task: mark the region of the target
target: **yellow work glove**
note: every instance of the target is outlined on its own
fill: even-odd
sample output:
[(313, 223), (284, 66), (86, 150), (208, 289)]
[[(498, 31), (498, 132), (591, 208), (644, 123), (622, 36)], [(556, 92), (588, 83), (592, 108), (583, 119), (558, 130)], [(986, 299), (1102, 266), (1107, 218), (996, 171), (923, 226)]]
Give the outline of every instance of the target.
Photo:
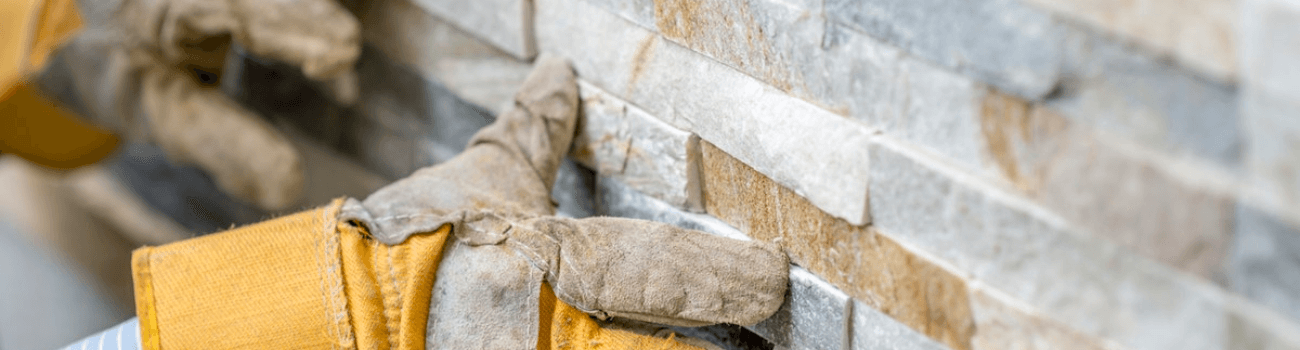
[(446, 163), (424, 169), (369, 196), (364, 202), (349, 201), (343, 205), (343, 217), (365, 223), (376, 240), (394, 246), (448, 224), (455, 228), (434, 283), (429, 319), (429, 342), (456, 348), (503, 348), (535, 339), (539, 289), (546, 282), (560, 302), (601, 319), (613, 316), (666, 325), (697, 326), (718, 323), (754, 324), (771, 315), (781, 304), (786, 289), (787, 259), (774, 246), (753, 242), (742, 242), (648, 221), (613, 218), (568, 219), (548, 216), (555, 211), (549, 197), (560, 162), (569, 149), (576, 123), (578, 98), (572, 71), (564, 61), (543, 55), (516, 97), (516, 106), (473, 137), (465, 153)]
[(465, 153), (445, 163), (425, 169), (374, 193), (364, 201), (340, 200), (325, 207), (221, 233), (139, 251), (133, 254), (137, 305), (144, 348), (251, 348), (472, 349), (633, 348), (694, 349), (678, 338), (603, 327), (591, 318), (619, 317), (662, 324), (694, 326), (722, 322), (753, 324), (773, 314), (782, 302), (787, 286), (787, 259), (773, 245), (733, 240), (653, 222), (613, 218), (571, 219), (553, 217), (549, 194), (561, 157), (567, 152), (577, 118), (577, 90), (572, 72), (564, 61), (543, 55), (516, 97), (517, 107), (477, 134)]

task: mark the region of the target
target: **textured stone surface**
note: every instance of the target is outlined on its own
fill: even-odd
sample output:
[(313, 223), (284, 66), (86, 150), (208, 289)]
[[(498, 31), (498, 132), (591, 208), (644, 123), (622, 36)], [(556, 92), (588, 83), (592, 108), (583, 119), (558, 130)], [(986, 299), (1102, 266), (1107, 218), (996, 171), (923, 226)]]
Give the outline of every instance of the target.
[(698, 210), (700, 206), (697, 181), (690, 151), (694, 150), (696, 141), (690, 133), (679, 130), (647, 114), (643, 111), (590, 84), (580, 81), (579, 85), (582, 104), (582, 117), (571, 153), (574, 159), (595, 170), (601, 175), (615, 178), (642, 192), (665, 201), (678, 207)]
[(468, 1), (446, 0), (413, 0), (414, 3), (450, 23), (482, 39), (520, 59), (531, 59), (536, 53), (536, 47), (533, 38), (533, 21), (532, 0), (486, 0)]
[(972, 290), (971, 300), (978, 331), (973, 340), (973, 348), (981, 350), (1030, 350), (1034, 349), (1053, 350), (1091, 350), (1114, 349), (1119, 347), (1101, 345), (1097, 339), (1088, 337), (1016, 305), (1015, 301), (986, 288), (976, 288)]
[(1061, 219), (1022, 199), (960, 172), (938, 160), (887, 137), (879, 135), (872, 150), (871, 207), (875, 226), (884, 234), (945, 261), (974, 279), (1003, 292), (1069, 327), (1088, 335), (1103, 337), (1135, 349), (1152, 348), (1211, 349), (1224, 344), (1224, 317), (1221, 302), (1208, 292), (1212, 287), (1185, 277), (1168, 268), (1139, 257), (1101, 239), (1081, 235)]
[(834, 20), (881, 39), (928, 60), (1027, 98), (1040, 98), (1055, 88), (1059, 76), (1060, 46), (1065, 34), (1048, 13), (1023, 5), (1017, 0), (962, 1), (940, 0), (899, 0), (869, 1), (831, 0), (826, 2), (826, 15)]
[(779, 346), (793, 350), (818, 349), (847, 349), (850, 341), (848, 333), (851, 319), (851, 299), (845, 294), (806, 270), (792, 266), (790, 276), (790, 288), (784, 304), (772, 317), (748, 328)]
[(871, 129), (783, 93), (779, 90), (743, 73), (705, 57), (687, 48), (665, 41), (650, 31), (583, 1), (569, 0), (544, 0), (536, 2), (538, 43), (542, 49), (571, 59), (578, 74), (594, 85), (620, 96), (673, 126), (697, 134), (810, 200), (819, 207), (854, 224), (866, 224), (865, 146)]
[(859, 301), (854, 300), (853, 305), (851, 350), (945, 350), (949, 348), (932, 340), (900, 323), (879, 311)]
[(1044, 108), (1032, 106), (1011, 96), (990, 92), (982, 104), (980, 120), (989, 157), (1007, 180), (1029, 197), (1095, 236), (1103, 237), (1151, 258), (1205, 278), (1218, 278), (1231, 236), (1232, 216), (1232, 200), (1229, 195), (1206, 190), (1203, 186), (1184, 182), (1146, 160), (1131, 155), (1095, 133)]
[(1237, 90), (1233, 85), (1204, 78), (1192, 72), (1167, 64), (1166, 60), (1136, 50), (1131, 46), (1100, 34), (1078, 28), (1065, 40), (1062, 84), (1046, 101), (1048, 105), (1074, 120), (1101, 130), (1125, 137), (1145, 146), (1177, 154), (1211, 160), (1221, 166), (1231, 169), (1238, 167), (1241, 160), (1239, 126), (1237, 114)]
[(893, 240), (865, 227), (855, 226), (822, 212), (804, 199), (706, 142), (701, 142), (703, 189), (706, 210), (756, 239), (779, 243), (794, 262), (844, 289), (847, 293), (907, 325), (956, 349), (969, 349), (969, 339), (974, 331), (964, 281), (945, 269), (903, 247)]
[(1290, 317), (1300, 320), (1300, 230), (1293, 227), (1250, 206), (1240, 205), (1237, 209), (1236, 234), (1230, 254), (1228, 279), (1232, 290)]
[[(1142, 145), (1182, 156), (1207, 158), (1232, 169), (1240, 160), (1234, 104), (1236, 94), (1231, 86), (1200, 78), (1197, 72), (1171, 66), (1157, 55), (1125, 44), (1103, 33), (1050, 18), (1046, 11), (1008, 1), (957, 2), (942, 0), (917, 2), (831, 2), (824, 13), (819, 2), (762, 0), (681, 2), (665, 0), (654, 3), (654, 18), (630, 13), (647, 13), (648, 1), (588, 0), (600, 7), (621, 14), (644, 28), (652, 18), (655, 29), (668, 40), (687, 47), (835, 113), (850, 116), (884, 132), (928, 148), (981, 171), (979, 113), (985, 82), (1022, 97), (1021, 91), (959, 69), (956, 73), (941, 61), (938, 68), (927, 57), (882, 35), (883, 42), (863, 33), (859, 25), (841, 21), (857, 10), (843, 11), (842, 7), (885, 8), (908, 14), (925, 13), (920, 19), (900, 15), (879, 20), (896, 24), (899, 31), (918, 35), (914, 39), (957, 40), (940, 34), (968, 24), (979, 28), (965, 31), (988, 37), (984, 30), (1002, 30), (1030, 22), (1045, 28), (1040, 35), (1051, 36), (1050, 45), (1012, 46), (1016, 41), (998, 37), (974, 41), (966, 40), (962, 44), (981, 45), (980, 52), (1024, 56), (1043, 55), (1057, 58), (1043, 61), (1051, 64), (1053, 94), (1040, 96), (1081, 124), (1133, 138)], [(965, 18), (967, 22), (940, 20), (923, 6), (944, 6), (948, 15)], [(1016, 18), (1016, 23), (986, 26), (987, 18)], [(653, 52), (654, 46), (647, 44), (645, 52)], [(873, 16), (891, 12), (871, 12)]]
[[(876, 37), (905, 51), (1011, 94), (1032, 100), (1045, 100), (1072, 118), (1098, 128), (1130, 137), (1147, 146), (1166, 151), (1206, 158), (1230, 168), (1240, 163), (1238, 130), (1235, 110), (1236, 92), (1231, 84), (1203, 78), (1201, 73), (1171, 65), (1162, 57), (1099, 32), (1052, 18), (1047, 12), (1012, 0), (972, 1), (937, 0), (911, 1), (904, 0), (868, 1), (833, 0), (826, 3), (825, 15), (831, 20), (823, 46), (864, 34)], [(941, 100), (946, 96), (911, 92), (904, 96), (930, 96)], [(841, 25), (854, 29), (847, 32), (837, 29)]]
[(368, 3), (369, 8), (361, 17), (362, 31), (368, 44), (377, 49), (394, 62), (410, 67), (427, 79), (439, 81), (458, 96), (490, 111), (494, 115), (502, 112), (513, 104), (513, 94), (531, 69), (531, 65), (519, 60), (443, 21), (408, 0), (379, 0)]
[(796, 76), (799, 72), (791, 67), (792, 52), (784, 50), (794, 45), (802, 45), (811, 49), (819, 42), (808, 36), (806, 31), (800, 30), (783, 33), (764, 34), (765, 30), (788, 29), (803, 29), (820, 20), (808, 17), (810, 9), (814, 15), (820, 8), (819, 4), (812, 8), (801, 6), (807, 1), (798, 1), (780, 6), (771, 1), (678, 0), (656, 0), (653, 4), (655, 29), (670, 40), (725, 63), (786, 91), (791, 90), (801, 77)]
[(1237, 43), (1238, 0), (1112, 0), (1096, 1), (1074, 0), (1026, 0), (1026, 2), (1044, 7), (1117, 35), (1133, 39), (1171, 55), (1179, 62), (1223, 80), (1235, 79), (1237, 67)]
[(648, 1), (588, 0), (593, 4), (629, 19), (643, 27), (654, 29), (668, 40), (690, 48), (790, 94), (838, 114), (852, 117), (891, 134), (912, 140), (974, 167), (979, 165), (977, 119), (973, 117), (982, 87), (967, 78), (906, 55), (894, 47), (825, 20), (820, 1), (785, 1), (763, 0), (735, 1)]

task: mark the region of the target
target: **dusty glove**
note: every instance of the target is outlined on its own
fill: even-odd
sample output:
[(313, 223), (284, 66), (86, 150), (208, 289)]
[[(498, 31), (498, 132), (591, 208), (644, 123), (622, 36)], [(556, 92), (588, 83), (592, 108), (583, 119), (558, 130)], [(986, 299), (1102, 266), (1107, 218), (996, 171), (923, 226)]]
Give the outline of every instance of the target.
[(563, 60), (542, 56), (516, 100), (517, 107), (477, 134), (468, 150), (447, 163), (426, 168), (361, 200), (339, 200), (325, 207), (213, 235), (135, 251), (133, 258), (137, 306), (144, 348), (311, 348), (420, 349), (642, 348), (689, 349), (691, 345), (668, 338), (601, 327), (588, 316), (617, 317), (670, 325), (698, 325), (721, 322), (753, 324), (773, 314), (782, 302), (787, 288), (787, 259), (772, 244), (733, 240), (653, 222), (612, 218), (569, 219), (553, 217), (549, 193), (561, 157), (568, 150), (577, 116), (577, 91), (572, 71)]
[(105, 23), (86, 31), (61, 50), (60, 63), (67, 68), (69, 84), (81, 108), (93, 121), (133, 140), (156, 143), (175, 161), (193, 164), (209, 173), (223, 191), (265, 209), (274, 210), (300, 204), (303, 179), (301, 157), (290, 142), (257, 114), (242, 107), (211, 86), (204, 86), (194, 72), (216, 75), (218, 80), (232, 43), (237, 43), (253, 54), (302, 66), (305, 76), (320, 81), (336, 99), (347, 104), (356, 99), (356, 79), (353, 67), (360, 50), (359, 26), (355, 18), (334, 0), (269, 1), (233, 0), (122, 0), (110, 11)]
[[(561, 60), (542, 56), (516, 98), (516, 107), (476, 135), (466, 152), (452, 161), (422, 170), (369, 196), (364, 202), (351, 200), (344, 204), (341, 216), (366, 223), (373, 237), (387, 244), (400, 244), (410, 237), (451, 224), (454, 238), (438, 270), (429, 319), (429, 342), (441, 344), (459, 344), (450, 348), (496, 348), (528, 339), (535, 331), (535, 318), (517, 316), (534, 312), (540, 283), (550, 284), (559, 300), (599, 318), (614, 316), (668, 325), (695, 326), (717, 323), (753, 324), (771, 315), (782, 304), (787, 282), (787, 259), (775, 247), (761, 243), (736, 241), (654, 222), (613, 218), (570, 219), (545, 216), (554, 213), (549, 194), (560, 161), (570, 146), (577, 112), (577, 91), (571, 69)], [(464, 338), (464, 334), (493, 334), (489, 336)]]

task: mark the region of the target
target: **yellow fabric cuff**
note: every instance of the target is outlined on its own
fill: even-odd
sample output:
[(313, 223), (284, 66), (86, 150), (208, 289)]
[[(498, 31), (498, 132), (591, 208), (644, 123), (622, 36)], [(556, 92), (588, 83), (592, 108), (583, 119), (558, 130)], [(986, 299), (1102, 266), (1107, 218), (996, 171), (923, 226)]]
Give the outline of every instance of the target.
[[(433, 232), (413, 235), (402, 244), (388, 246), (370, 238), (362, 224), (338, 221), (341, 198), (330, 205), (240, 228), (157, 247), (139, 248), (133, 256), (137, 310), (140, 322), (142, 344), (145, 349), (236, 348), (353, 349), (424, 349), (430, 296), (436, 272), (452, 228), (445, 224)], [(548, 285), (543, 284), (540, 294), (538, 349), (700, 349), (671, 338), (661, 338), (623, 330), (605, 329), (581, 311), (558, 300)]]
[(157, 247), (140, 248), (133, 256), (138, 315), (141, 323), (142, 343), (146, 349), (212, 348), (423, 349), (429, 297), (434, 275), (450, 226), (416, 236), (400, 246), (386, 246), (368, 238), (361, 227), (336, 220), (342, 200), (336, 200), (328, 206), (206, 236)]

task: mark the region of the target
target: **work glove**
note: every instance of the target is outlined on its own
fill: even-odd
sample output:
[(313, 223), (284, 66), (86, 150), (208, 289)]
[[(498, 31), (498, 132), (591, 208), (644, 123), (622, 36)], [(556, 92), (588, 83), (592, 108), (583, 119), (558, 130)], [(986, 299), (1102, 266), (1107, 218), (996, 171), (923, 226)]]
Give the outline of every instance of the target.
[(359, 24), (352, 14), (333, 0), (122, 0), (108, 10), (106, 21), (84, 31), (60, 52), (72, 89), (83, 112), (97, 123), (131, 140), (155, 143), (175, 162), (194, 165), (207, 172), (224, 192), (269, 211), (298, 204), (303, 184), (302, 158), (288, 140), (261, 117), (230, 99), (216, 88), (231, 50), (238, 47), (252, 55), (300, 66), (305, 76), (316, 81), (320, 88), (340, 103), (349, 104), (357, 98), (357, 80), (353, 67), (360, 51)]
[[(366, 224), (370, 235), (384, 244), (399, 245), (410, 238), (450, 224), (453, 236), (439, 267), (430, 308), (428, 335), (431, 343), (456, 344), (448, 348), (501, 348), (529, 340), (537, 324), (530, 315), (537, 307), (538, 291), (545, 282), (560, 301), (599, 319), (614, 317), (675, 326), (699, 326), (718, 323), (752, 325), (771, 315), (782, 304), (786, 288), (788, 261), (772, 244), (744, 242), (648, 221), (617, 218), (576, 219), (555, 217), (549, 197), (561, 159), (570, 147), (578, 110), (578, 92), (572, 71), (563, 60), (542, 56), (516, 96), (516, 106), (474, 137), (465, 153), (447, 163), (423, 169), (359, 201), (351, 200), (343, 205), (342, 217)], [(501, 295), (510, 295), (512, 302), (502, 302)]]
[(365, 200), (340, 199), (324, 207), (220, 233), (135, 251), (133, 261), (140, 332), (144, 349), (173, 348), (550, 349), (641, 348), (696, 349), (671, 335), (611, 328), (592, 320), (617, 318), (664, 325), (695, 326), (717, 323), (754, 324), (770, 316), (782, 304), (787, 287), (788, 259), (769, 243), (728, 239), (660, 223), (620, 218), (556, 218), (549, 196), (561, 158), (569, 151), (578, 112), (577, 89), (573, 73), (565, 61), (542, 55), (515, 99), (515, 107), (475, 135), (466, 152), (443, 164), (425, 168), (368, 196)]

